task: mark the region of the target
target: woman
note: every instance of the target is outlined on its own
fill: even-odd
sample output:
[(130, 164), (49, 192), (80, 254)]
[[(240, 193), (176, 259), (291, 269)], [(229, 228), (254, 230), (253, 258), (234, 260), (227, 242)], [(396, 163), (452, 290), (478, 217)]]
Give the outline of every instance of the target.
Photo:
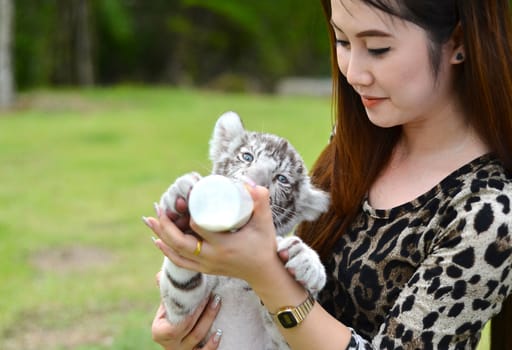
[[(332, 208), (316, 222), (300, 226), (298, 232), (324, 259), (329, 281), (311, 310), (299, 327), (279, 328), (292, 349), (425, 348), (476, 348), (484, 323), (497, 314), (512, 291), (512, 225), (510, 209), (512, 194), (512, 35), (508, 0), (323, 0), (333, 51), (334, 97), (336, 120), (332, 141), (320, 156), (313, 170), (313, 181), (332, 194)], [(227, 275), (246, 280), (272, 313), (284, 305), (301, 305), (307, 294), (282, 266), (287, 254), (276, 255), (267, 189), (255, 186), (251, 190), (255, 203), (254, 218), (236, 235), (214, 234), (192, 226), (204, 239), (200, 256), (194, 255), (198, 240), (184, 234), (168, 217), (149, 220), (160, 240), (156, 243), (170, 259), (181, 266), (203, 272)], [(166, 324), (161, 311), (156, 317), (153, 329), (154, 339), (167, 349), (193, 349), (206, 334), (217, 309), (204, 306), (190, 317), (190, 322), (177, 326)], [(220, 337), (213, 336), (202, 349), (216, 349)]]

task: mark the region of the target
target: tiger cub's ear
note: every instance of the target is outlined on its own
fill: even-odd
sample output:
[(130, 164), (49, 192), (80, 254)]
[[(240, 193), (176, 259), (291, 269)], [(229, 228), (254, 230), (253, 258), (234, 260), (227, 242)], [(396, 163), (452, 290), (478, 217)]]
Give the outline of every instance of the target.
[(300, 197), (297, 200), (297, 204), (298, 208), (297, 212), (301, 213), (302, 218), (307, 221), (312, 221), (317, 219), (320, 215), (328, 210), (330, 202), (330, 198), (329, 194), (317, 188), (310, 183), (308, 178), (307, 185), (302, 186)]
[(230, 144), (237, 138), (243, 135), (245, 131), (242, 121), (237, 113), (230, 111), (220, 116), (215, 125), (212, 137), (210, 141), (209, 154), (211, 160), (214, 161), (223, 153), (228, 152)]

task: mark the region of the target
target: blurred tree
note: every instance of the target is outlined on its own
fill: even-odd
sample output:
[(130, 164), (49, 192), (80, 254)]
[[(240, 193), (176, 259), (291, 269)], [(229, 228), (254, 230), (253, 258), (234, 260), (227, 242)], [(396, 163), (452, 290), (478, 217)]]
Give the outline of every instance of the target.
[(57, 29), (55, 33), (55, 48), (54, 55), (56, 64), (56, 68), (53, 72), (53, 78), (56, 83), (63, 84), (92, 85), (94, 81), (92, 55), (92, 50), (89, 25), (89, 0), (57, 0)]
[(169, 72), (175, 75), (186, 74), (193, 81), (200, 84), (212, 79), (217, 75), (228, 72), (251, 76), (267, 87), (271, 87), (276, 79), (284, 75), (329, 75), (329, 52), (324, 21), (318, 3), (308, 2), (299, 4), (292, 0), (282, 0), (278, 2), (266, 1), (257, 2), (248, 0), (219, 0), (208, 2), (197, 0), (175, 0), (175, 10), (168, 20), (168, 27), (175, 38), (171, 45), (172, 51), (169, 57)]
[(75, 29), (74, 51), (76, 59), (76, 64), (77, 80), (80, 85), (92, 85), (94, 82), (94, 78), (92, 56), (92, 51), (89, 20), (89, 0), (74, 0), (75, 4), (74, 9), (74, 16), (76, 20)]
[[(260, 72), (264, 65), (265, 51), (259, 46), (262, 29), (253, 6), (248, 6), (242, 2), (236, 2), (229, 0), (221, 0), (213, 2), (206, 2), (190, 0), (182, 0), (179, 5), (167, 20), (166, 26), (173, 38), (167, 58), (167, 71), (171, 80), (178, 82), (188, 81), (197, 84), (203, 84), (226, 72), (231, 73), (248, 74)], [(266, 61), (267, 75), (274, 71), (279, 71), (278, 65)], [(279, 62), (278, 55), (273, 62)]]
[(142, 35), (136, 25), (137, 19), (142, 15), (142, 11), (135, 9), (131, 11), (132, 5), (126, 1), (122, 0), (93, 0), (91, 6), (91, 10), (94, 20), (95, 29), (93, 33), (93, 38), (95, 49), (95, 69), (97, 76), (98, 82), (106, 84), (114, 83), (125, 80), (144, 80), (144, 73), (140, 73), (148, 63), (141, 53), (145, 49), (139, 49), (153, 40)]
[(12, 0), (0, 0), (0, 108), (5, 108), (10, 106), (14, 99), (14, 89), (12, 65), (11, 61), (12, 53), (11, 44), (12, 46), (13, 28), (13, 15), (14, 9)]
[(301, 3), (291, 0), (272, 1), (232, 0), (201, 1), (197, 0), (48, 0), (43, 1), (17, 0), (15, 53), (16, 61), (16, 78), (21, 88), (52, 84), (110, 84), (129, 81), (136, 82), (205, 85), (209, 86), (227, 76), (250, 81), (269, 89), (277, 79), (285, 75), (329, 75), (328, 42), (320, 6), (315, 1)]
[(52, 44), (55, 31), (56, 16), (55, 5), (55, 1), (50, 0), (42, 2), (34, 2), (30, 0), (16, 0), (15, 27), (14, 53), (15, 61), (15, 77), (17, 88), (19, 89), (50, 84), (54, 59), (54, 48)]

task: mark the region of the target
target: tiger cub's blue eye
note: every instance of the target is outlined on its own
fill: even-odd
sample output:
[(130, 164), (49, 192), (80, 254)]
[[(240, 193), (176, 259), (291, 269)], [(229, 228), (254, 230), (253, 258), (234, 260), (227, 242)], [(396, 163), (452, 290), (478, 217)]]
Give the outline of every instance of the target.
[(254, 157), (251, 153), (245, 152), (241, 155), (242, 160), (243, 160), (247, 162), (252, 162), (254, 159)]
[(288, 184), (289, 182), (288, 178), (285, 176), (280, 174), (276, 177), (279, 182), (284, 184)]

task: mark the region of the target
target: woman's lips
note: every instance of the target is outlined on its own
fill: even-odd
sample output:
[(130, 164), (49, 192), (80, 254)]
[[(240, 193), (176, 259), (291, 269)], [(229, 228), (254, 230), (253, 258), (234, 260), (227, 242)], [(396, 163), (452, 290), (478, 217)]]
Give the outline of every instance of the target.
[(386, 100), (386, 98), (370, 97), (361, 96), (361, 98), (363, 105), (367, 108), (371, 108)]

